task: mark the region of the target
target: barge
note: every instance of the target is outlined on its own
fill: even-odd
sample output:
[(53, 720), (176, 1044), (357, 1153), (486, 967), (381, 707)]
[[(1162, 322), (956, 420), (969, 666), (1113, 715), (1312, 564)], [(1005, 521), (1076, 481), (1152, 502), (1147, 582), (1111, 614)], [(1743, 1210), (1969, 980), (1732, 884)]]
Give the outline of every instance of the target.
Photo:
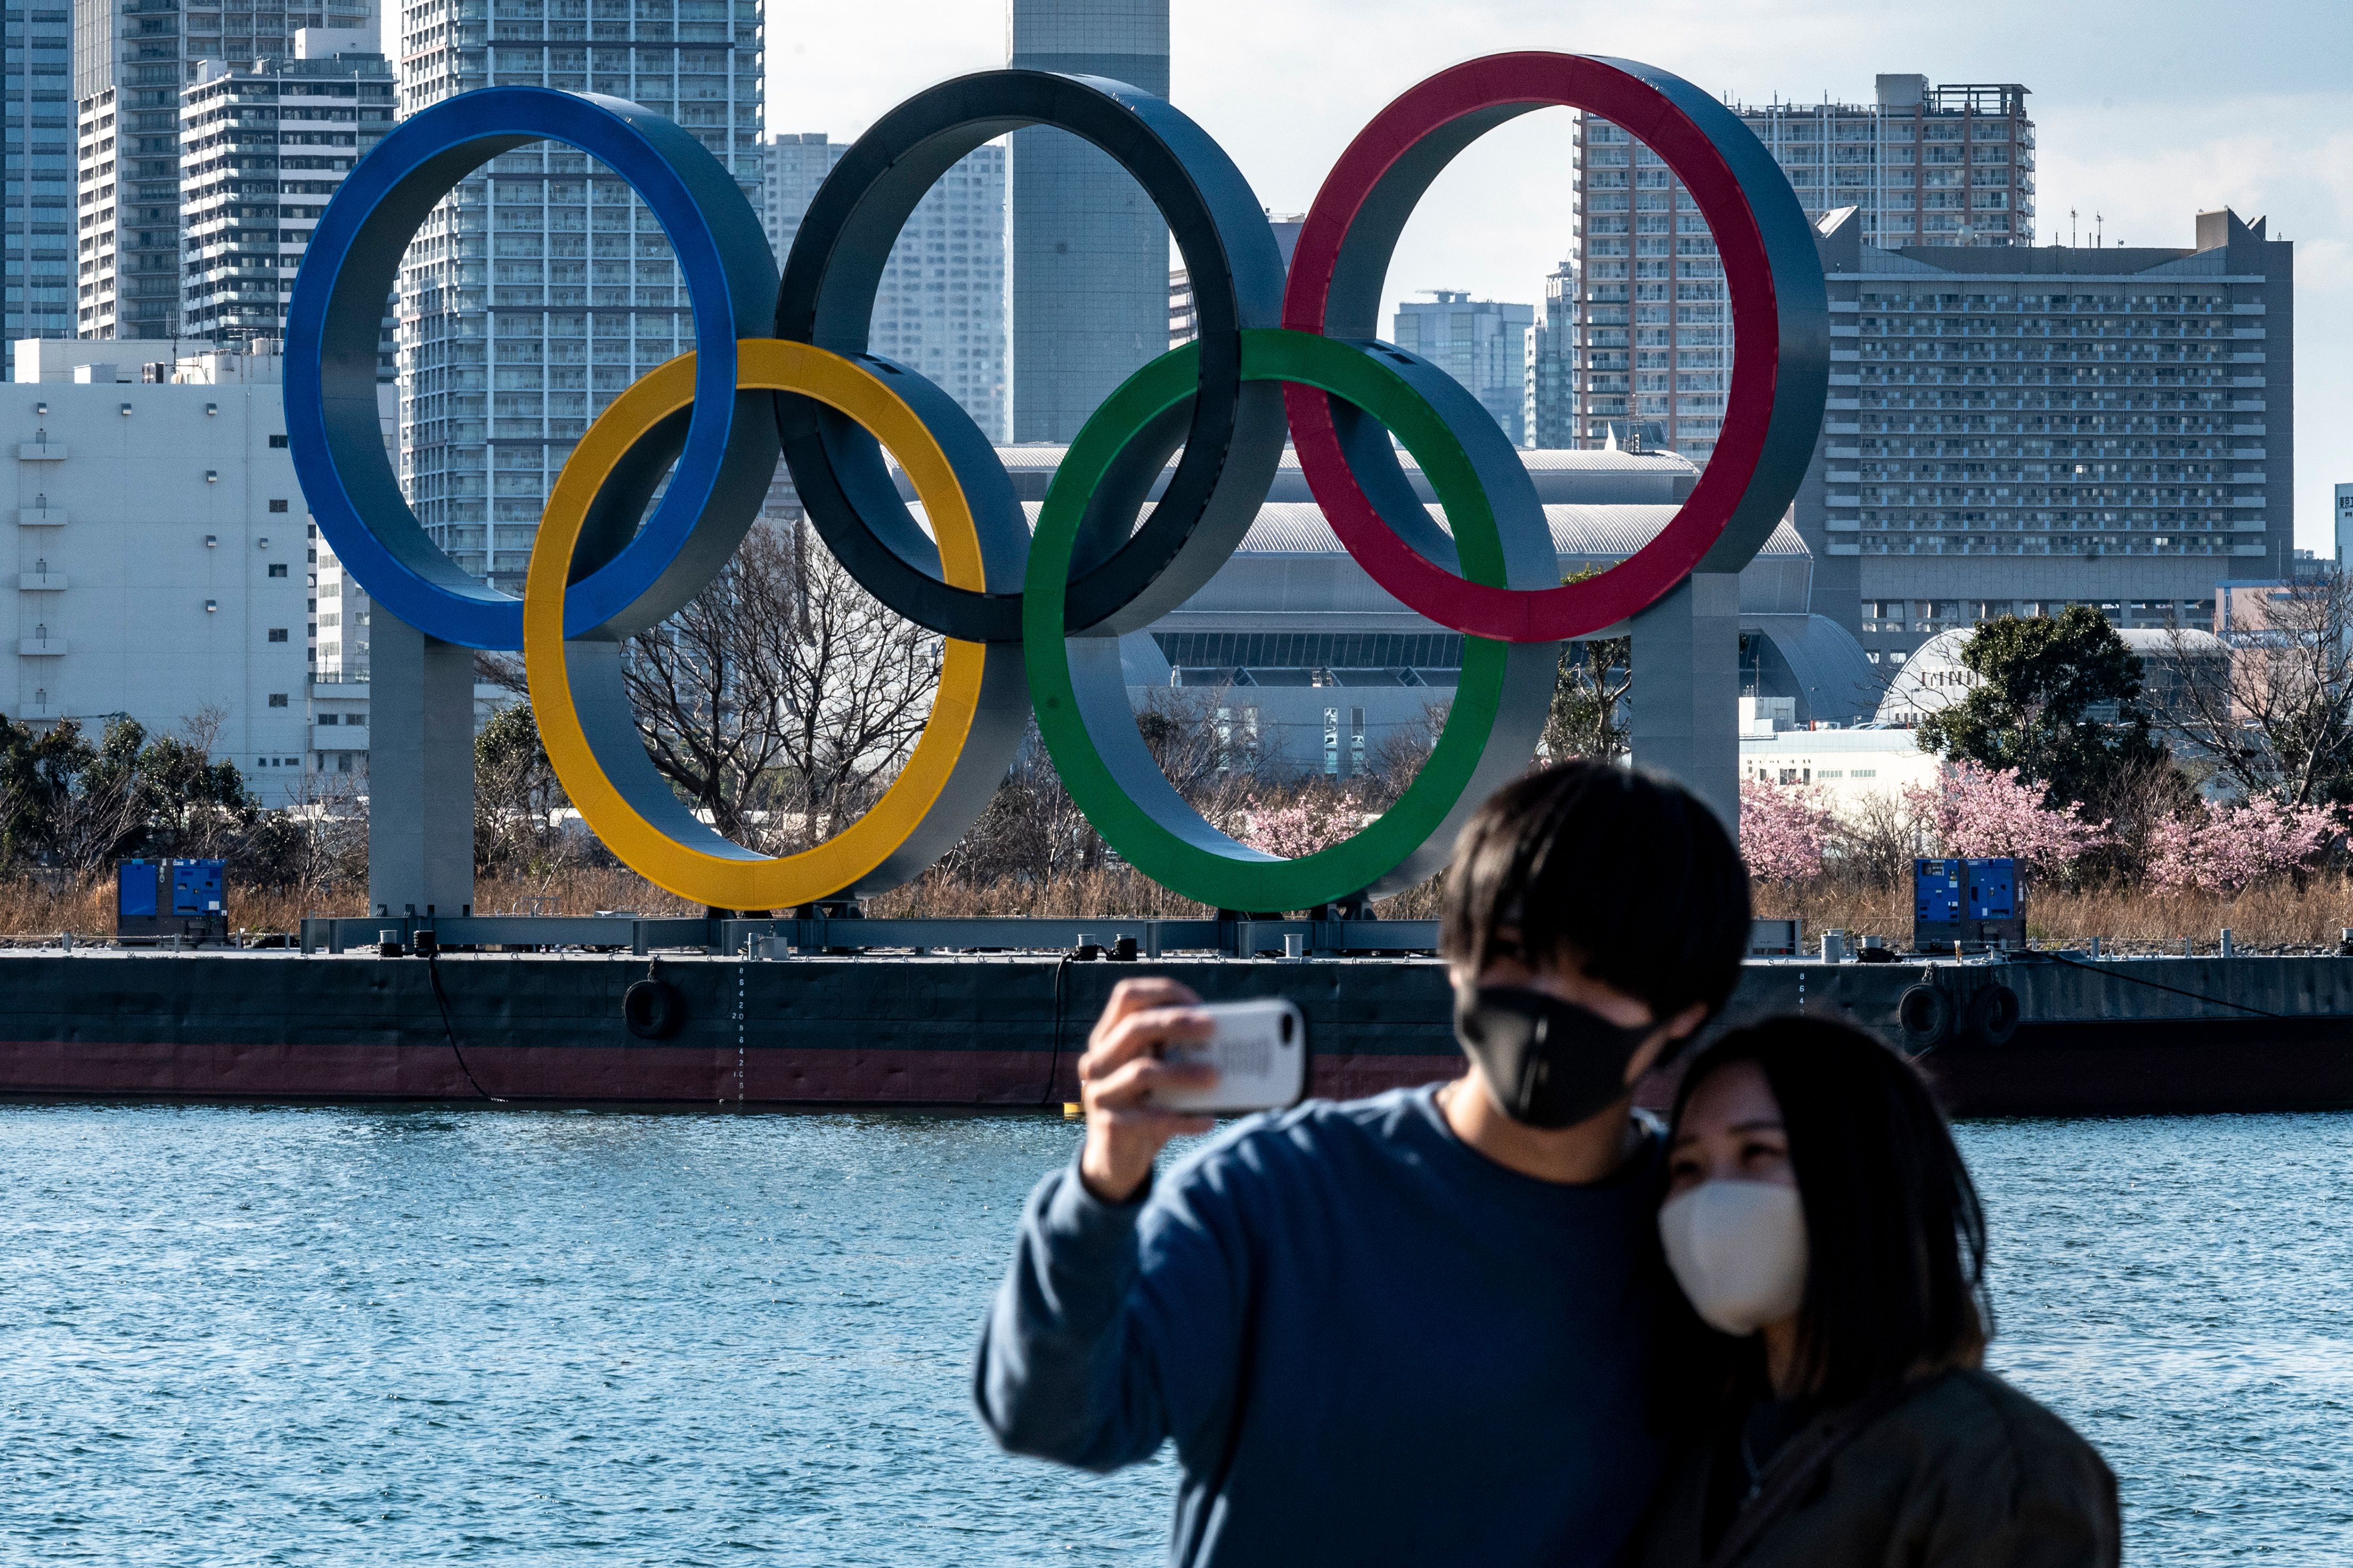
[[(794, 922), (712, 921), (702, 951), (639, 952), (618, 942), (554, 952), (448, 952), (405, 929), (387, 950), (326, 931), (313, 951), (18, 950), (0, 954), (0, 1094), (226, 1100), (425, 1100), (748, 1106), (1051, 1107), (1076, 1098), (1075, 1062), (1112, 985), (1131, 974), (1170, 973), (1212, 1001), (1282, 994), (1308, 1017), (1313, 1094), (1348, 1098), (1460, 1072), (1445, 969), (1432, 957), (1380, 949), (1373, 928), (1409, 922), (1258, 921), (1222, 952), (1172, 952), (1167, 928), (1214, 922), (1069, 921), (1093, 940), (1061, 952), (837, 951), (840, 935)], [(2136, 958), (2033, 953), (1871, 963), (1752, 959), (1719, 1028), (1788, 1011), (1837, 1017), (1879, 1034), (1922, 1061), (1955, 1115), (1990, 1117), (2353, 1108), (2353, 956)]]

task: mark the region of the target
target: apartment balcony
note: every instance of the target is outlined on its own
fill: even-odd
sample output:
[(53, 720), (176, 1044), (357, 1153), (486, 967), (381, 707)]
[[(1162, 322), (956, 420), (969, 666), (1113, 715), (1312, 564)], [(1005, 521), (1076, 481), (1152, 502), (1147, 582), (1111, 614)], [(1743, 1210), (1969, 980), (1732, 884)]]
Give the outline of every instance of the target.
[(27, 462), (52, 462), (62, 461), (69, 456), (66, 444), (61, 442), (34, 441), (20, 443), (18, 448), (18, 460)]
[(16, 524), (20, 527), (62, 527), (69, 521), (69, 512), (62, 507), (54, 508), (43, 506), (16, 508), (15, 514)]
[(21, 592), (35, 593), (61, 592), (68, 586), (68, 580), (65, 574), (47, 569), (45, 564), (39, 570), (19, 573), (19, 587)]

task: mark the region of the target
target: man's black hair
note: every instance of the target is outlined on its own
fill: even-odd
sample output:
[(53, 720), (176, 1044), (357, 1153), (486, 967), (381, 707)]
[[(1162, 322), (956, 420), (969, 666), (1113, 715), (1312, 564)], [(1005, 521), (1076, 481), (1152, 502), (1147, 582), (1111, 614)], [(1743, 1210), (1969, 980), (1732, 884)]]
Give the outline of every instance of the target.
[(1445, 889), (1440, 952), (1458, 969), (1476, 973), (1505, 950), (1499, 931), (1517, 932), (1508, 951), (1538, 965), (1571, 952), (1586, 974), (1643, 1000), (1662, 1023), (1697, 1002), (1713, 1016), (1732, 994), (1749, 941), (1751, 910), (1747, 871), (1725, 827), (1705, 804), (1670, 779), (1578, 759), (1532, 773), (1498, 791), (1473, 815), (1457, 842)]
[(1993, 1321), (1983, 1286), (1988, 1235), (1979, 1196), (1941, 1112), (1916, 1067), (1873, 1037), (1828, 1019), (1788, 1016), (1726, 1034), (1695, 1057), (1683, 1078), (1673, 1111), (1678, 1129), (1694, 1091), (1713, 1071), (1738, 1062), (1755, 1063), (1778, 1101), (1804, 1214), (1809, 1257), (1805, 1293), (1798, 1319), (1796, 1381), (1805, 1394), (1831, 1405), (1846, 1404), (1879, 1386), (1981, 1362)]

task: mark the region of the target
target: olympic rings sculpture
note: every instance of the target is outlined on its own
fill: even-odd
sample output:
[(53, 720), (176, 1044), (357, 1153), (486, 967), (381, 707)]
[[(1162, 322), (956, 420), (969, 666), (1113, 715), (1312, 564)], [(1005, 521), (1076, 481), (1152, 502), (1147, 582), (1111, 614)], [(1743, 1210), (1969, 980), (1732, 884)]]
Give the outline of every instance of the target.
[[(1223, 150), (1166, 100), (1109, 79), (1012, 68), (947, 80), (901, 103), (845, 153), (812, 202), (779, 277), (755, 216), (730, 174), (686, 132), (630, 102), (533, 88), (490, 88), (438, 103), (398, 125), (349, 175), (317, 226), (290, 302), (285, 391), (291, 455), (320, 531), (377, 605), (435, 639), (521, 651), (549, 758), (581, 816), (627, 865), (679, 896), (723, 909), (775, 909), (878, 891), (919, 875), (971, 826), (1014, 760), (1031, 714), (1071, 795), (1113, 849), (1166, 887), (1221, 909), (1295, 910), (1405, 887), (1433, 871), (1469, 811), (1530, 761), (1546, 716), (1561, 639), (1596, 633), (1655, 603), (1694, 570), (1738, 571), (1778, 523), (1810, 460), (1828, 387), (1828, 304), (1810, 225), (1772, 157), (1725, 106), (1669, 72), (1600, 57), (1516, 52), (1442, 70), (1387, 106), (1345, 150), (1309, 211), (1287, 276), (1257, 197)], [(1586, 109), (1628, 129), (1683, 180), (1712, 230), (1731, 300), (1735, 353), (1723, 435), (1687, 501), (1651, 543), (1597, 577), (1564, 585), (1535, 485), (1493, 417), (1439, 367), (1377, 339), (1381, 287), (1403, 225), (1436, 175), (1486, 130), (1546, 105)], [(377, 324), (402, 253), (436, 202), (495, 155), (545, 138), (598, 158), (642, 195), (678, 252), (697, 345), (618, 395), (575, 447), (548, 499), (520, 600), (464, 574), (429, 541), (394, 478), (377, 430)], [(1432, 754), (1393, 807), (1347, 840), (1295, 860), (1249, 848), (1199, 816), (1158, 772), (1133, 721), (1116, 641), (1183, 604), (1240, 544), (1274, 479), (1288, 433), (1314, 496), (1352, 557), (1407, 606), (1466, 636), (1461, 683)], [(1194, 288), (1199, 337), (1138, 370), (1087, 420), (1050, 484), (1034, 534), (988, 440), (959, 405), (918, 373), (867, 351), (867, 331), (883, 268), (904, 221), (940, 174), (984, 142), (1036, 124), (1089, 139), (1137, 179), (1169, 225)], [(685, 604), (723, 568), (754, 520), (780, 453), (818, 536), (872, 596), (945, 641), (934, 712), (901, 773), (868, 813), (806, 853), (771, 858), (725, 840), (678, 801), (640, 743), (622, 679), (622, 644)], [(1433, 522), (1395, 456), (1401, 442), (1433, 485), (1448, 525)], [(906, 475), (925, 521), (902, 502), (885, 450)]]

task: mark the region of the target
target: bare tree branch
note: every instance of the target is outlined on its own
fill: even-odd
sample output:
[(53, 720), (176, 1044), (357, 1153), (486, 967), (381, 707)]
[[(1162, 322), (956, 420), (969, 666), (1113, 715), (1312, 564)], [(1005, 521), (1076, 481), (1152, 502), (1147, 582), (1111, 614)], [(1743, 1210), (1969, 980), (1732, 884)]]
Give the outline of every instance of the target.
[(2270, 590), (2252, 617), (2253, 624), (2227, 636), (2227, 658), (2201, 635), (2175, 629), (2161, 658), (2164, 678), (2155, 703), (2160, 722), (2245, 795), (2273, 794), (2293, 805), (2322, 804), (2353, 798), (2353, 582), (2333, 574)]

